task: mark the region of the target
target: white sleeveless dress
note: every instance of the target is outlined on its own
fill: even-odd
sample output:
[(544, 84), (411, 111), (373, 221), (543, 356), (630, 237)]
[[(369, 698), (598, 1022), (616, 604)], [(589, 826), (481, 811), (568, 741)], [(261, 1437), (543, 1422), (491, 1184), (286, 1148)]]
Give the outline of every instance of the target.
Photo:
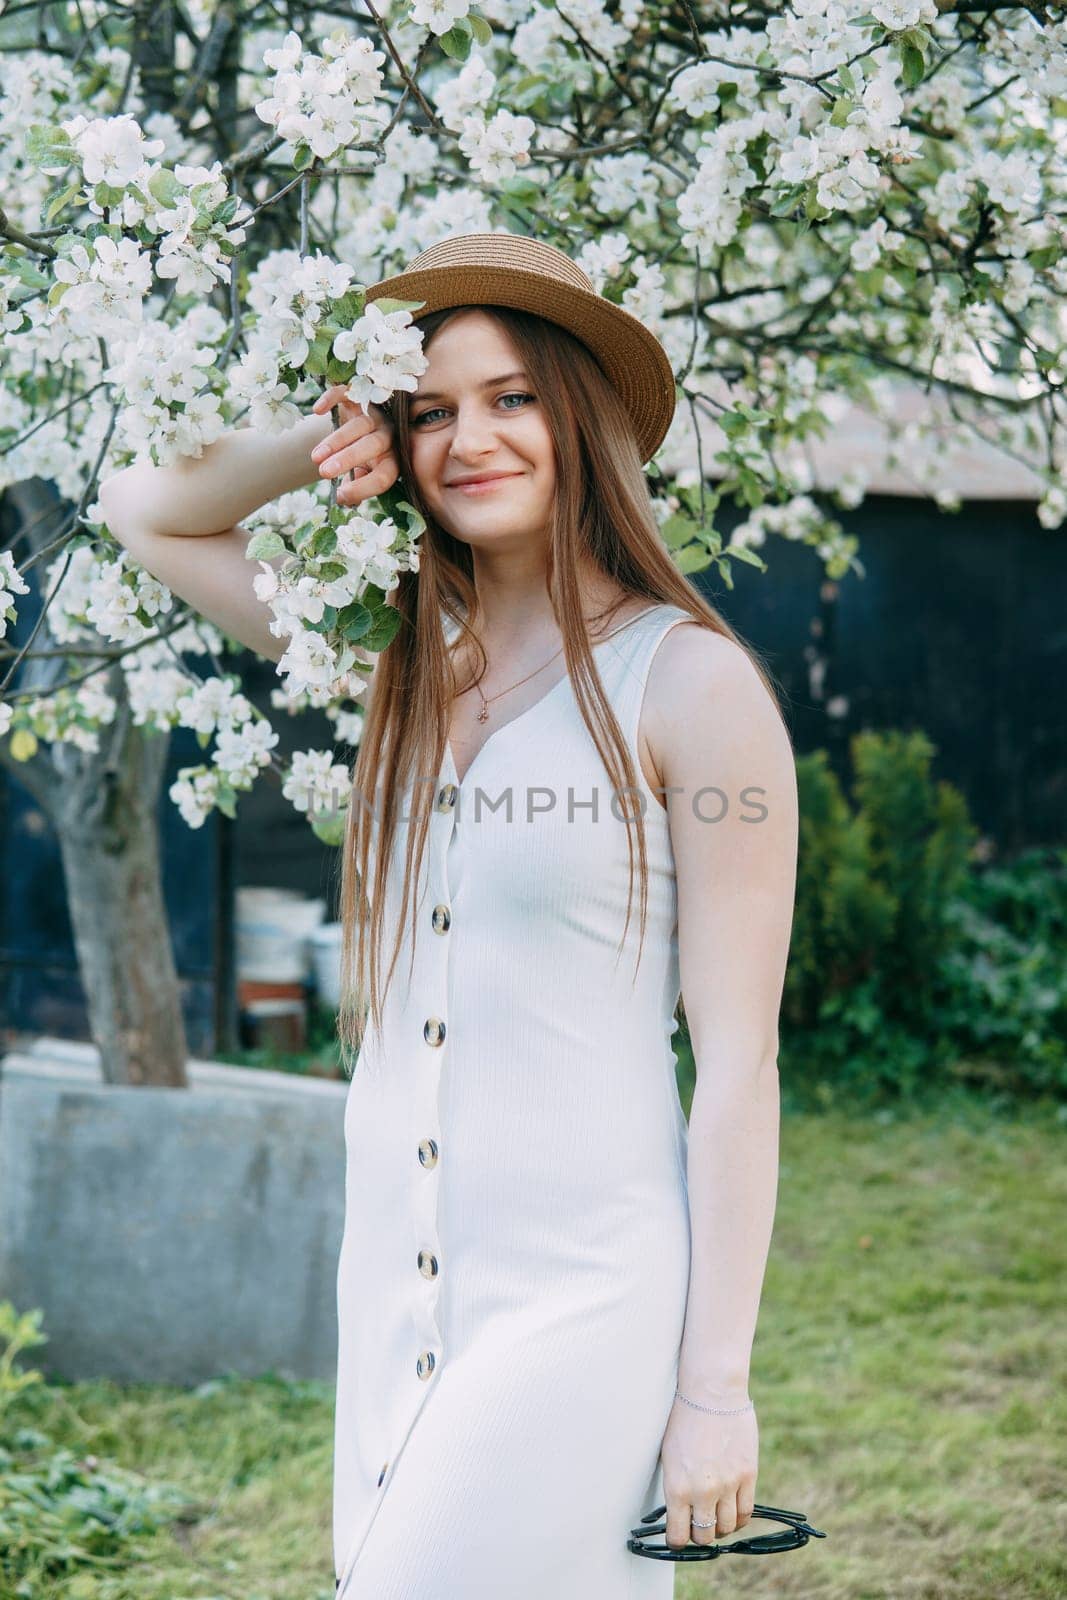
[[(410, 916), (379, 1033), (368, 1029), (346, 1100), (346, 1218), (339, 1264), (333, 1530), (339, 1600), (671, 1600), (675, 1566), (628, 1552), (629, 1530), (663, 1499), (659, 1451), (673, 1401), (688, 1286), (690, 1239), (686, 1170), (687, 1127), (677, 1093), (672, 1038), (679, 991), (675, 873), (666, 811), (645, 782), (638, 758), (638, 723), (650, 665), (662, 637), (690, 614), (660, 603), (594, 646), (596, 664), (631, 751), (644, 803), (649, 871), (646, 940), (635, 983), (641, 897), (635, 850), (633, 910), (623, 954), (615, 964), (628, 904), (627, 827), (566, 676), (484, 743), (459, 785), (450, 749), (438, 775), (418, 901), (414, 964), (409, 982)], [(386, 893), (389, 949), (395, 934), (406, 827), (399, 825)]]

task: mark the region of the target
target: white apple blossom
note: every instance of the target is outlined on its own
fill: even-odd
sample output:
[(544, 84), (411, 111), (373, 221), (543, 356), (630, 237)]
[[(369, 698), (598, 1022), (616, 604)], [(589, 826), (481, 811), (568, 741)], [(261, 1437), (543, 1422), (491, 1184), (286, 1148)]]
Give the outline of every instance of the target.
[(160, 139), (147, 139), (131, 113), (116, 116), (90, 119), (81, 114), (60, 124), (74, 146), (81, 164), (84, 182), (92, 187), (103, 182), (112, 188), (123, 188), (140, 177), (148, 161), (164, 152), (164, 142)]
[(355, 746), (360, 743), (365, 719), (364, 713), (358, 709), (348, 710), (335, 706), (328, 706), (326, 712), (334, 727), (334, 737), (337, 742)]
[(18, 571), (11, 553), (3, 550), (0, 554), (0, 639), (5, 636), (9, 622), (14, 622), (16, 614), (14, 603), (14, 596), (29, 594), (29, 586)]
[(213, 677), (190, 689), (179, 705), (180, 724), (200, 734), (208, 735), (251, 720), (254, 714), (251, 704), (239, 689), (237, 679)]
[(410, 9), (411, 20), (418, 26), (425, 27), (438, 36), (446, 33), (455, 25), (458, 20), (468, 15), (470, 8), (470, 0), (413, 0)]
[(168, 790), (168, 796), (174, 802), (187, 825), (194, 830), (200, 828), (217, 804), (224, 777), (223, 773), (202, 768), (183, 768)]
[(310, 813), (318, 811), (337, 812), (347, 804), (352, 780), (346, 765), (336, 762), (333, 751), (309, 750), (295, 754), (282, 786), (283, 796), (290, 801), (296, 809)]
[(457, 74), (438, 85), (434, 95), (434, 104), (445, 126), (455, 132), (461, 131), (467, 115), (481, 112), (490, 102), (496, 86), (496, 77), (481, 52), (475, 49)]
[(589, 276), (597, 292), (602, 292), (606, 279), (617, 277), (622, 273), (633, 249), (625, 233), (615, 232), (601, 235), (599, 239), (590, 241), (582, 247), (576, 258), (577, 262)]
[(973, 169), (975, 175), (985, 186), (992, 203), (1011, 213), (1038, 204), (1041, 192), (1041, 180), (1040, 171), (1032, 156), (1020, 149), (1003, 154), (988, 150), (974, 162)]
[(885, 251), (894, 251), (904, 243), (904, 236), (896, 230), (890, 229), (884, 216), (878, 218), (867, 228), (857, 235), (850, 245), (850, 258), (853, 266), (860, 270), (866, 270), (876, 265)]
[(328, 159), (347, 146), (373, 137), (388, 119), (388, 108), (375, 102), (383, 84), (380, 69), (386, 58), (366, 37), (324, 40), (322, 57), (304, 50), (298, 36), (291, 32), (281, 50), (265, 52), (265, 63), (276, 70), (272, 95), (256, 104), (255, 114), (274, 127), (282, 138), (293, 145), (307, 144), (318, 159)]
[(607, 217), (631, 217), (636, 213), (639, 219), (652, 220), (656, 215), (656, 207), (661, 188), (661, 181), (647, 155), (639, 152), (628, 152), (622, 155), (599, 157), (590, 162), (591, 200), (596, 210)]
[(698, 119), (718, 111), (720, 106), (719, 89), (722, 81), (732, 81), (730, 75), (732, 69), (718, 62), (699, 62), (685, 68), (672, 80), (669, 98), (670, 103), (678, 107), (691, 117)]
[(225, 727), (220, 731), (212, 755), (212, 761), (235, 787), (250, 787), (259, 770), (270, 765), (270, 751), (278, 744), (278, 735), (266, 719), (260, 717), (235, 727)]
[(413, 392), (417, 386), (417, 380), (427, 369), (428, 359), (422, 352), (422, 334), (413, 324), (411, 311), (401, 310), (383, 313), (372, 300), (352, 328), (339, 333), (333, 343), (333, 353), (340, 361), (355, 361), (356, 371), (348, 386), (349, 397), (365, 409), (372, 402), (379, 403), (398, 390)]
[(1038, 520), (1045, 529), (1058, 529), (1067, 517), (1067, 480), (1062, 480), (1049, 487), (1039, 504), (1037, 510)]
[(472, 113), (464, 118), (459, 143), (460, 150), (468, 157), (472, 169), (486, 182), (495, 182), (514, 176), (519, 167), (524, 165), (530, 160), (530, 144), (535, 132), (533, 119), (525, 115), (516, 115), (502, 107), (488, 122), (480, 114)]
[(937, 20), (938, 12), (935, 0), (872, 0), (866, 10), (886, 28), (897, 32), (914, 28), (923, 23), (931, 23)]
[(158, 625), (155, 619), (171, 611), (174, 603), (172, 594), (151, 575), (133, 563), (124, 550), (117, 560), (101, 562), (90, 583), (85, 618), (107, 640), (118, 643), (136, 642), (149, 636)]

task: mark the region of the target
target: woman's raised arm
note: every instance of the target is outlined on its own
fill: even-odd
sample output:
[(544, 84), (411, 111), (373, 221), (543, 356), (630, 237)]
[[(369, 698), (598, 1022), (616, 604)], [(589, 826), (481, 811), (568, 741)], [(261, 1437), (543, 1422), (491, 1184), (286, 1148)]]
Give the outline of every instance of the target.
[[(345, 390), (337, 386), (322, 393), (311, 413), (284, 433), (267, 433), (247, 427), (229, 430), (204, 449), (203, 455), (160, 467), (138, 463), (102, 482), (99, 497), (107, 527), (137, 563), (224, 632), (269, 659), (279, 660), (287, 644), (270, 633), (271, 609), (254, 594), (253, 579), (260, 568), (244, 556), (249, 534), (240, 520), (276, 497), (319, 480), (354, 471), (355, 477), (338, 487), (338, 501), (352, 506), (390, 487), (397, 475), (388, 418), (374, 406), (368, 416), (342, 398)], [(336, 430), (329, 414), (332, 405), (339, 405), (341, 421)]]

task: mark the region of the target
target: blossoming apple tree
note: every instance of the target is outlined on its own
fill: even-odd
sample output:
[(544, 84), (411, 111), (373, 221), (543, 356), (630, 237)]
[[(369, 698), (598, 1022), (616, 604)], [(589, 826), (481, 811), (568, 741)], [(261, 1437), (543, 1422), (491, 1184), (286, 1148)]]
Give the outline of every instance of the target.
[[(250, 520), (249, 558), (283, 653), (271, 710), (324, 707), (334, 744), (278, 760), (276, 731), (241, 692), (234, 646), (139, 568), (108, 531), (98, 486), (128, 463), (196, 457), (226, 428), (289, 429), (327, 384), (343, 383), (362, 405), (414, 388), (426, 364), (410, 304), (364, 302), (363, 288), (451, 232), (526, 230), (574, 255), (600, 292), (648, 322), (667, 347), (680, 386), (676, 424), (647, 472), (663, 538), (684, 572), (763, 561), (775, 536), (808, 544), (834, 578), (861, 566), (835, 512), (863, 499), (863, 477), (849, 470), (830, 493), (812, 493), (803, 447), (849, 398), (892, 423), (897, 382), (921, 384), (936, 404), (940, 448), (977, 439), (1029, 463), (1045, 482), (1038, 515), (1051, 530), (1067, 513), (1064, 435), (1067, 31), (1063, 6), (974, 0), (558, 0), (355, 0), (318, 7), (289, 0), (285, 25), (259, 0), (13, 1), (0, 19), (0, 334), (0, 508), (13, 535), (0, 558), (0, 757), (40, 799), (58, 828), (93, 1030), (114, 1077), (182, 1083), (185, 1045), (155, 863), (154, 817), (169, 729), (194, 729), (205, 758), (177, 779), (169, 796), (194, 829), (269, 772), (322, 836), (336, 841), (368, 654), (388, 644), (398, 618), (388, 601), (399, 572), (417, 569), (422, 523), (399, 489), (346, 512), (326, 484), (281, 497)], [(725, 543), (716, 514), (727, 497), (746, 513)]]

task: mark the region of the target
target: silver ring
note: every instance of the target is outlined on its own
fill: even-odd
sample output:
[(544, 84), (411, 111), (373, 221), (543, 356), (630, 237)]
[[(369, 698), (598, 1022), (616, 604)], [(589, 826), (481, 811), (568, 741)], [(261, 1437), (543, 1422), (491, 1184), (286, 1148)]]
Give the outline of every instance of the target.
[(691, 1526), (701, 1529), (714, 1529), (717, 1525), (717, 1517), (710, 1522), (706, 1523), (698, 1522), (691, 1516)]

